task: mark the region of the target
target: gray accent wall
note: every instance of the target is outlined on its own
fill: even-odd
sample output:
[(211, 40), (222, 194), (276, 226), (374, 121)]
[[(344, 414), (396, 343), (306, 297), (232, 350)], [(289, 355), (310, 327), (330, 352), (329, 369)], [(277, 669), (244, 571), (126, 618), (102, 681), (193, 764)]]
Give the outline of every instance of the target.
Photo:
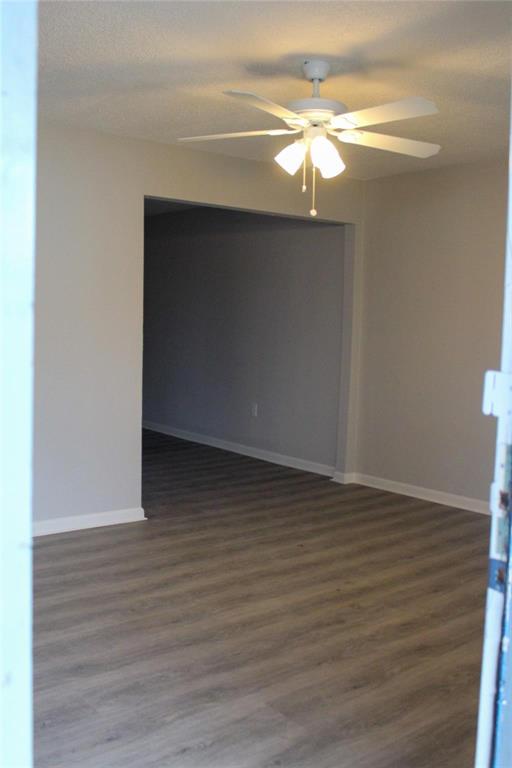
[[(344, 231), (342, 226), (204, 208), (145, 218), (143, 418), (149, 422), (333, 467), (336, 459), (342, 319)], [(252, 412), (257, 403), (257, 416)]]

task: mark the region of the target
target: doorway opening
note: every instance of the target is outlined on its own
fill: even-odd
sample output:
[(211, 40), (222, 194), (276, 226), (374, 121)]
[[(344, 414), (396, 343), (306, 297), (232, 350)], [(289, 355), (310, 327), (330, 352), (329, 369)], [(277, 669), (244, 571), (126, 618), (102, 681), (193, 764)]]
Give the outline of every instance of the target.
[(254, 475), (259, 466), (264, 484), (277, 465), (332, 478), (339, 464), (341, 377), (340, 365), (343, 344), (344, 258), (345, 234), (343, 224), (307, 220), (151, 198), (145, 198), (144, 275), (143, 436), (143, 506), (147, 517), (166, 516), (180, 504), (194, 506), (204, 484), (226, 489), (239, 481), (245, 488), (244, 473)]

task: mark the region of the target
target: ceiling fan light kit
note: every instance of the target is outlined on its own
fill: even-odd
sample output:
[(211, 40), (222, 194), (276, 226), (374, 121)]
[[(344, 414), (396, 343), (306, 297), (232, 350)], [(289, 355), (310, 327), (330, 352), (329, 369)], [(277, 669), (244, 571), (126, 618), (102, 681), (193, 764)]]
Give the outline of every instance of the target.
[(307, 150), (307, 146), (304, 140), (302, 138), (287, 146), (276, 155), (274, 159), (287, 173), (294, 176), (304, 162)]
[(315, 204), (316, 190), (316, 170), (325, 179), (336, 177), (344, 171), (346, 167), (338, 150), (329, 137), (331, 136), (341, 142), (394, 152), (420, 158), (426, 158), (436, 154), (440, 149), (440, 145), (360, 130), (363, 126), (374, 125), (438, 113), (434, 103), (421, 97), (414, 97), (349, 113), (347, 106), (341, 102), (322, 98), (320, 94), (320, 84), (328, 75), (331, 65), (326, 61), (315, 59), (303, 62), (303, 73), (313, 85), (312, 97), (293, 101), (285, 107), (250, 92), (234, 90), (226, 91), (225, 94), (277, 117), (285, 122), (287, 128), (188, 137), (180, 140), (187, 142), (258, 136), (274, 136), (292, 134), (302, 134), (302, 138), (296, 139), (277, 154), (274, 159), (287, 173), (294, 176), (302, 165), (302, 192), (306, 191), (306, 175), (309, 159), (312, 181), (312, 204), (310, 215), (317, 216)]
[(317, 135), (312, 139), (310, 149), (311, 159), (313, 166), (319, 170), (324, 179), (332, 178), (343, 172), (346, 167), (338, 151), (332, 143), (323, 135)]

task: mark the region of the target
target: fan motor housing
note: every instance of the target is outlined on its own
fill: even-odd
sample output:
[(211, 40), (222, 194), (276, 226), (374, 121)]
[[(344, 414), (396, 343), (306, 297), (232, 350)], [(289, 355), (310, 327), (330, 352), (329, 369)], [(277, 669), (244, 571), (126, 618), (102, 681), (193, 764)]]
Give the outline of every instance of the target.
[(319, 97), (304, 98), (306, 99), (294, 100), (288, 104), (288, 108), (292, 111), (304, 117), (313, 124), (328, 122), (333, 115), (338, 114), (342, 114), (348, 111), (348, 107), (341, 102), (334, 100), (326, 99)]

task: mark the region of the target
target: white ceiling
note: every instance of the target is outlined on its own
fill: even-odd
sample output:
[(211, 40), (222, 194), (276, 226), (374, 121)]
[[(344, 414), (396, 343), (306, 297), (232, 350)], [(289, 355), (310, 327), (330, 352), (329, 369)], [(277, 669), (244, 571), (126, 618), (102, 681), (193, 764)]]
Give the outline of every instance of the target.
[[(40, 2), (40, 110), (46, 117), (119, 135), (172, 143), (180, 136), (279, 127), (283, 125), (278, 119), (240, 104), (222, 94), (227, 88), (250, 89), (280, 103), (310, 95), (310, 85), (301, 78), (301, 60), (316, 55), (332, 60), (334, 72), (322, 89), (323, 96), (344, 101), (351, 111), (417, 94), (436, 101), (441, 114), (383, 126), (382, 132), (439, 143), (444, 147), (437, 157), (420, 160), (355, 146), (342, 146), (348, 176), (370, 178), (472, 160), (499, 154), (507, 149), (512, 3), (487, 1), (357, 2), (302, 2), (243, 0), (234, 1), (80, 2)], [(242, 139), (194, 145), (195, 150), (214, 152), (267, 161), (290, 140), (283, 137)]]

